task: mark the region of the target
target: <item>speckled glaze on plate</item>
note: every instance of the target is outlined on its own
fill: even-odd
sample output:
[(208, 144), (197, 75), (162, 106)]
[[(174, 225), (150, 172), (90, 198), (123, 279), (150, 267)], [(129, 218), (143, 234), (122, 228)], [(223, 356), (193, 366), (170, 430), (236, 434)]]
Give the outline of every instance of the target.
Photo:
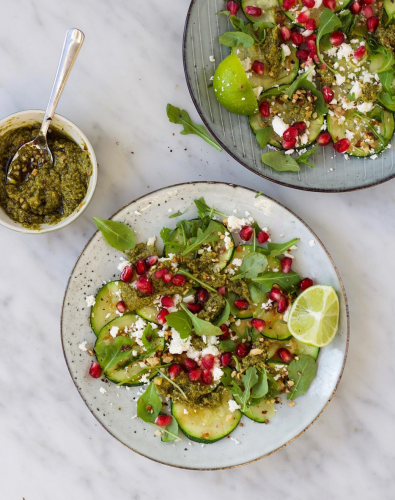
[[(61, 334), (65, 357), (72, 378), (84, 401), (97, 420), (118, 440), (136, 452), (161, 463), (182, 468), (199, 469), (219, 469), (233, 467), (248, 463), (268, 455), (287, 444), (305, 431), (321, 413), (332, 397), (340, 380), (346, 359), (349, 337), (349, 321), (346, 297), (339, 274), (331, 258), (318, 238), (304, 222), (279, 203), (263, 195), (256, 197), (256, 192), (243, 187), (219, 183), (198, 182), (167, 187), (144, 196), (124, 207), (113, 216), (113, 220), (127, 223), (136, 231), (137, 241), (144, 241), (156, 234), (160, 243), (159, 232), (163, 226), (174, 227), (178, 219), (169, 219), (169, 214), (184, 210), (189, 207), (188, 218), (195, 218), (197, 213), (192, 200), (203, 196), (210, 206), (214, 205), (220, 212), (232, 214), (235, 208), (241, 218), (247, 210), (263, 227), (268, 227), (274, 241), (296, 237), (302, 238), (295, 253), (295, 270), (302, 275), (309, 275), (317, 282), (334, 286), (339, 294), (341, 312), (339, 333), (331, 345), (321, 350), (318, 361), (318, 374), (307, 393), (298, 399), (295, 406), (291, 408), (286, 402), (277, 405), (277, 415), (270, 421), (270, 425), (259, 424), (243, 417), (244, 427), (240, 426), (231, 434), (240, 444), (226, 438), (214, 444), (203, 446), (197, 443), (189, 443), (185, 437), (178, 443), (163, 443), (154, 434), (155, 429), (136, 418), (136, 395), (138, 388), (127, 389), (89, 377), (88, 371), (92, 358), (78, 348), (80, 343), (87, 341), (87, 348), (94, 348), (95, 336), (89, 325), (90, 310), (86, 307), (85, 297), (96, 293), (104, 281), (118, 278), (117, 266), (120, 261), (121, 253), (108, 246), (99, 232), (94, 234), (81, 254), (72, 272), (64, 298), (61, 322)], [(105, 394), (98, 392), (102, 386), (107, 390)], [(310, 240), (315, 240), (315, 247), (309, 244)]]
[[(183, 43), (183, 56), (186, 79), (192, 99), (203, 121), (215, 138), (231, 156), (245, 167), (257, 174), (276, 183), (303, 190), (326, 192), (336, 192), (358, 190), (379, 184), (395, 177), (394, 154), (395, 141), (392, 139), (392, 148), (386, 150), (374, 160), (370, 159), (350, 158), (346, 160), (343, 154), (336, 154), (331, 146), (319, 147), (316, 155), (309, 158), (316, 167), (312, 168), (302, 164), (300, 172), (278, 172), (263, 164), (260, 158), (263, 152), (256, 140), (248, 121), (248, 118), (230, 113), (224, 107), (220, 106), (214, 95), (214, 91), (209, 85), (217, 67), (222, 60), (229, 55), (229, 49), (219, 43), (218, 38), (222, 33), (233, 30), (227, 17), (216, 13), (226, 9), (226, 0), (192, 0), (186, 20)], [(215, 61), (209, 61), (212, 54)]]

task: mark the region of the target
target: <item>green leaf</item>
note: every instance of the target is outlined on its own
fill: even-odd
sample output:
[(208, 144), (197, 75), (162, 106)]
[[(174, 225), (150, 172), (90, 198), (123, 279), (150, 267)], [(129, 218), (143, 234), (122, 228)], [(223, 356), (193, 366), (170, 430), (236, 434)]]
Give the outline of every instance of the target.
[(230, 15), (230, 11), (226, 10), (224, 11), (220, 11), (215, 14), (218, 15), (226, 15), (228, 18)]
[(309, 77), (315, 67), (313, 66), (306, 71), (300, 74), (292, 84), (285, 89), (282, 93), (286, 95), (291, 99), (295, 92), (299, 89), (305, 89), (310, 90), (313, 95), (317, 97), (314, 103), (315, 109), (318, 115), (323, 115), (327, 113), (327, 108), (322, 94), (316, 87), (309, 79)]
[(95, 223), (97, 228), (102, 234), (105, 239), (109, 245), (116, 249), (121, 251), (130, 250), (135, 247), (135, 235), (133, 231), (125, 224), (120, 222), (115, 222), (110, 220), (106, 220), (95, 217), (92, 218)]
[(159, 414), (162, 408), (162, 403), (154, 384), (150, 383), (147, 388), (145, 392), (141, 395), (137, 401), (137, 414), (139, 418), (145, 422), (150, 423), (154, 423), (155, 419)]
[(221, 383), (225, 386), (229, 386), (232, 384), (232, 380), (233, 380), (231, 376), (232, 370), (230, 367), (224, 367), (222, 368), (223, 374), (221, 378)]
[(186, 339), (190, 334), (192, 330), (192, 324), (191, 320), (188, 315), (183, 311), (178, 311), (170, 313), (166, 317), (166, 324), (175, 329), (180, 335), (181, 339)]
[(392, 96), (394, 95), (395, 91), (394, 86), (395, 74), (394, 70), (389, 70), (391, 71), (387, 71), (379, 73), (379, 78), (383, 88), (386, 92)]
[(268, 385), (268, 381), (267, 374), (265, 368), (261, 368), (263, 369), (257, 369), (258, 376), (258, 380), (256, 383), (252, 388), (251, 393), (251, 397), (255, 399), (258, 398), (262, 398), (267, 394), (269, 389)]
[(317, 367), (316, 362), (312, 356), (303, 354), (298, 355), (298, 360), (294, 359), (288, 366), (288, 373), (289, 379), (295, 383), (291, 388), (291, 391), (286, 398), (292, 400), (306, 392), (309, 388), (312, 381), (316, 377)]
[(153, 329), (150, 323), (149, 322), (145, 328), (144, 328), (142, 336), (142, 342), (144, 346), (147, 350), (153, 347), (154, 343), (158, 337), (157, 331), (153, 330)]
[(257, 198), (262, 195), (264, 194), (262, 193), (264, 192), (260, 191), (255, 195), (255, 198)]
[[(386, 145), (386, 141), (382, 135), (378, 133), (370, 118), (368, 116), (358, 112), (354, 112), (352, 116), (358, 116), (361, 120), (369, 129), (376, 138), (380, 141), (382, 145)], [(376, 120), (374, 120), (375, 122), (376, 124)]]
[(182, 135), (194, 134), (200, 137), (210, 145), (219, 151), (222, 151), (222, 149), (217, 142), (208, 135), (207, 131), (203, 125), (198, 125), (193, 123), (187, 111), (183, 110), (170, 104), (167, 104), (166, 112), (170, 122), (181, 125), (185, 128), (181, 132)]
[(185, 304), (181, 303), (181, 307), (188, 315), (191, 319), (195, 334), (201, 336), (218, 336), (223, 334), (220, 328), (207, 321), (201, 319), (196, 316), (188, 310)]
[(286, 252), (299, 241), (299, 238), (295, 238), (287, 242), (281, 243), (268, 243), (267, 248), (270, 253), (271, 258), (272, 257), (276, 257), (283, 254)]
[(134, 346), (134, 341), (129, 337), (122, 336), (118, 336), (109, 344), (102, 342), (97, 342), (95, 348), (95, 352), (98, 359), (100, 363), (101, 368), (105, 371), (109, 370), (114, 366), (122, 361), (126, 361), (128, 358), (132, 357), (132, 349)]
[(230, 280), (233, 281), (237, 279), (251, 279), (256, 277), (260, 274), (264, 272), (268, 264), (268, 261), (266, 257), (260, 253), (256, 252), (252, 252), (245, 256), (237, 274), (231, 277)]
[(347, 35), (348, 36), (351, 34), (354, 29), (356, 25), (358, 20), (358, 16), (354, 15), (349, 10), (345, 10), (339, 13), (339, 17), (341, 22), (341, 31)]
[(220, 326), (228, 321), (230, 313), (230, 305), (228, 301), (226, 299), (225, 306), (222, 311), (220, 317), (215, 321), (215, 325), (218, 326)]
[(237, 344), (237, 343), (230, 339), (226, 340), (224, 340), (219, 342), (220, 350), (223, 352), (234, 352), (236, 348)]
[(281, 172), (289, 171), (296, 172), (300, 171), (300, 168), (298, 164), (293, 158), (278, 151), (274, 152), (268, 152), (263, 154), (261, 158), (263, 163), (269, 166), (275, 170)]
[(200, 218), (204, 218), (206, 214), (211, 213), (216, 214), (223, 217), (227, 217), (227, 215), (223, 213), (220, 212), (213, 207), (209, 207), (205, 201), (206, 200), (202, 197), (198, 199), (193, 200), (197, 208), (198, 212)]
[[(320, 41), (322, 37), (326, 35), (331, 33), (342, 26), (342, 23), (338, 16), (329, 9), (325, 8), (322, 12), (320, 18), (320, 26), (319, 26), (316, 39), (317, 53), (321, 63), (326, 64), (321, 55), (320, 50)], [(333, 72), (335, 71), (327, 64), (327, 67)]]
[(171, 442), (179, 439), (178, 436), (178, 425), (177, 421), (173, 416), (170, 424), (166, 427), (165, 428), (161, 427), (160, 430), (165, 433), (164, 434), (161, 438), (162, 443), (163, 442)]
[(255, 134), (257, 141), (263, 150), (264, 149), (265, 149), (269, 141), (269, 138), (272, 131), (272, 127), (264, 127), (256, 132)]
[[(265, 286), (264, 286), (258, 282), (253, 281), (249, 283), (248, 286), (252, 302), (256, 304), (264, 302), (266, 300), (267, 292), (270, 290)], [(258, 279), (260, 278), (255, 278)]]
[(299, 275), (295, 272), (291, 270), (289, 273), (285, 274), (281, 272), (269, 272), (262, 275), (254, 279), (253, 278), (253, 283), (262, 285), (267, 292), (272, 288), (274, 284), (278, 285), (286, 291), (290, 291), (294, 290), (296, 286), (300, 283), (301, 279)]
[(205, 282), (202, 281), (184, 269), (180, 268), (182, 269), (179, 269), (178, 273), (183, 275), (193, 280), (199, 284), (203, 287), (215, 293), (218, 293), (218, 291), (214, 288), (209, 285)]
[(313, 168), (316, 166), (312, 164), (307, 161), (308, 159), (311, 155), (315, 155), (317, 151), (317, 146), (316, 144), (313, 148), (301, 154), (295, 158), (298, 163), (302, 163), (307, 165)]
[(189, 253), (195, 250), (198, 250), (199, 247), (206, 243), (210, 243), (218, 241), (220, 237), (218, 233), (222, 233), (223, 227), (215, 221), (211, 221), (204, 233), (199, 227), (197, 231), (197, 236), (194, 242), (187, 247), (182, 254), (182, 256), (186, 256)]
[(189, 210), (189, 206), (185, 211), (181, 212), (179, 211), (169, 216), (169, 219), (175, 218), (183, 215)]
[(252, 36), (242, 32), (234, 31), (236, 32), (226, 32), (219, 37), (219, 42), (223, 45), (230, 47), (235, 47), (240, 45), (245, 48), (248, 48), (254, 45), (254, 39)]
[(254, 385), (258, 382), (258, 378), (257, 371), (255, 367), (249, 367), (244, 374), (240, 375), (244, 386), (244, 390), (242, 392), (239, 386), (234, 382), (232, 385), (231, 391), (241, 408), (242, 413), (247, 410), (248, 402), (251, 396), (251, 390)]

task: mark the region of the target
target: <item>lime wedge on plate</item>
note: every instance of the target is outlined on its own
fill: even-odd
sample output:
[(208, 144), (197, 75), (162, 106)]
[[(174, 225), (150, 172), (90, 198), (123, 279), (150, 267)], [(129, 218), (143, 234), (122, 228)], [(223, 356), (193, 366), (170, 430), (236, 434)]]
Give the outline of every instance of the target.
[(288, 328), (291, 334), (298, 340), (306, 344), (318, 347), (323, 347), (329, 344), (334, 338), (338, 330), (339, 314), (339, 300), (336, 292), (333, 287), (324, 285), (317, 285), (309, 288), (299, 295), (292, 306), (288, 319)]
[(243, 115), (250, 115), (255, 114), (258, 110), (258, 103), (251, 84), (248, 79), (243, 67), (239, 59), (236, 54), (231, 54), (220, 63), (214, 75), (213, 86), (216, 98), (226, 109), (233, 113)]

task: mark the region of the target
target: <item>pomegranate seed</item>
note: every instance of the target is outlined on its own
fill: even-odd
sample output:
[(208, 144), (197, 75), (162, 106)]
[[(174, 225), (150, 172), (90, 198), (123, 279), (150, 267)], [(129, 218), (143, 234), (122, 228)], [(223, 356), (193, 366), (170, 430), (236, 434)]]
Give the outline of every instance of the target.
[(202, 381), (205, 385), (209, 385), (212, 384), (213, 380), (213, 376), (211, 371), (209, 369), (205, 369), (202, 373)]
[(275, 288), (273, 287), (269, 293), (268, 298), (273, 301), (277, 301), (281, 299), (282, 295), (281, 291), (277, 288)]
[(121, 300), (116, 304), (116, 308), (118, 312), (123, 314), (127, 309), (127, 307), (124, 301)]
[(287, 150), (292, 149), (296, 146), (296, 139), (293, 139), (289, 141), (284, 140), (282, 141), (282, 145), (283, 149)]
[(89, 375), (94, 378), (98, 378), (101, 376), (102, 372), (102, 370), (98, 362), (92, 362), (89, 371)]
[(280, 29), (280, 34), (283, 41), (289, 41), (291, 37), (291, 33), (290, 29), (284, 26), (283, 25)]
[(370, 17), (374, 16), (373, 8), (369, 5), (362, 7), (362, 13), (365, 17), (367, 19), (372, 18)]
[(288, 349), (284, 348), (280, 348), (277, 350), (277, 354), (283, 362), (288, 363), (290, 363), (292, 359), (292, 355), (290, 351)]
[(140, 259), (136, 262), (135, 267), (136, 265), (136, 272), (138, 275), (142, 275), (146, 273), (148, 269), (146, 263), (144, 259)]
[(312, 286), (313, 286), (313, 281), (309, 278), (305, 278), (300, 282), (299, 287), (302, 291), (303, 291)]
[(249, 304), (247, 300), (243, 299), (237, 299), (239, 300), (235, 300), (234, 305), (240, 310), (247, 310), (249, 306)]
[(257, 239), (260, 244), (262, 244), (266, 243), (269, 239), (270, 237), (268, 233), (264, 231), (260, 231), (257, 235)]
[(172, 416), (168, 415), (158, 415), (154, 423), (159, 426), (162, 427), (167, 427), (172, 421)]
[(227, 325), (226, 324), (222, 324), (220, 327), (221, 331), (225, 333), (229, 332), (229, 329)]
[(356, 50), (354, 54), (354, 58), (358, 60), (362, 58), (364, 55), (366, 50), (365, 46), (362, 45)]
[(229, 14), (235, 16), (237, 13), (239, 9), (239, 4), (237, 1), (233, 0), (229, 0), (226, 4), (226, 9), (231, 13)]
[(348, 150), (350, 146), (350, 142), (347, 138), (343, 138), (336, 142), (333, 146), (335, 150), (339, 153), (344, 153)]
[(266, 118), (270, 116), (270, 103), (267, 101), (262, 101), (259, 106), (259, 110), (263, 117), (267, 117)]
[(373, 33), (378, 28), (379, 22), (379, 18), (376, 16), (375, 16), (368, 18), (366, 23), (367, 25), (368, 32)]
[(292, 259), (289, 257), (283, 257), (281, 260), (281, 264), (282, 272), (286, 274), (287, 274), (290, 272), (292, 264)]
[(322, 89), (323, 96), (325, 101), (326, 102), (328, 103), (332, 101), (334, 96), (334, 91), (328, 86), (324, 86)]
[(208, 291), (204, 288), (198, 288), (196, 292), (195, 297), (196, 301), (200, 303), (204, 303), (208, 300), (209, 296), (209, 295)]
[(261, 8), (254, 6), (248, 6), (244, 8), (245, 13), (248, 15), (255, 17), (261, 16), (262, 12)]
[(291, 9), (296, 5), (297, 1), (298, 0), (283, 0), (283, 9), (286, 10), (286, 11)]
[(316, 41), (316, 34), (314, 33), (310, 35), (306, 38), (306, 41), (310, 41), (311, 40)]
[(308, 55), (308, 59), (309, 58), (315, 62), (315, 63), (319, 63), (319, 61), (320, 61), (318, 56), (316, 52), (317, 51), (310, 51)]
[(163, 296), (161, 300), (161, 304), (162, 306), (167, 308), (172, 307), (174, 307), (174, 300), (169, 296)]
[(154, 265), (158, 262), (158, 257), (157, 255), (153, 255), (148, 257), (147, 257), (145, 262), (148, 267), (152, 267)]
[(308, 19), (305, 24), (306, 29), (309, 30), (313, 30), (313, 32), (316, 28), (316, 23), (315, 19)]
[(223, 333), (219, 338), (221, 340), (226, 340), (230, 338), (230, 334), (228, 326), (225, 324), (224, 324), (220, 326), (220, 328)]
[(236, 346), (235, 353), (237, 357), (242, 358), (246, 357), (249, 351), (249, 350), (248, 346), (244, 343), (241, 343)]
[(214, 365), (214, 361), (215, 359), (214, 355), (210, 354), (206, 354), (208, 355), (203, 356), (201, 360), (203, 368), (207, 369), (208, 370), (212, 369)]
[(183, 367), (184, 367), (187, 372), (188, 370), (188, 372), (197, 368), (197, 363), (193, 360), (189, 358), (186, 358), (183, 362)]
[(315, 0), (302, 0), (302, 3), (308, 8), (313, 8), (315, 5)]
[(169, 313), (169, 312), (166, 308), (162, 308), (156, 318), (157, 322), (161, 325), (163, 325), (167, 322), (166, 317)]
[(375, 0), (363, 0), (363, 3), (366, 5), (370, 5), (375, 3)]
[(266, 326), (266, 324), (264, 320), (256, 318), (251, 319), (251, 323), (252, 327), (256, 329), (259, 333), (261, 333), (265, 330)]
[(283, 135), (283, 139), (286, 141), (291, 141), (297, 138), (298, 134), (298, 129), (295, 127), (292, 126), (290, 127), (284, 131)]
[(294, 45), (297, 46), (301, 45), (304, 41), (304, 38), (302, 34), (297, 32), (293, 32), (291, 35), (291, 39)]
[(293, 124), (293, 128), (294, 127), (298, 130), (298, 134), (302, 134), (306, 129), (307, 127), (305, 123), (303, 122), (296, 122)]
[(180, 374), (182, 368), (180, 364), (176, 363), (175, 363), (171, 365), (168, 371), (168, 373), (170, 378), (173, 379)]
[(255, 60), (252, 65), (251, 67), (252, 71), (253, 71), (259, 75), (264, 75), (264, 63), (261, 62), (257, 60)]
[(138, 290), (142, 293), (147, 295), (151, 295), (154, 291), (153, 286), (150, 280), (145, 276), (140, 276), (136, 284)]
[(226, 289), (223, 285), (221, 288), (220, 286), (217, 290), (220, 295), (225, 295), (226, 293)]
[(173, 277), (172, 282), (175, 286), (181, 286), (181, 287), (185, 285), (186, 281), (186, 277), (185, 276), (180, 274), (177, 274)]
[(232, 353), (230, 352), (224, 352), (226, 353), (222, 353), (220, 357), (220, 362), (222, 366), (228, 366), (230, 363), (232, 359)]
[(339, 46), (343, 43), (345, 39), (345, 35), (341, 32), (340, 31), (336, 31), (332, 33), (329, 38), (330, 43), (334, 46)]
[(315, 40), (308, 40), (306, 41), (307, 49), (311, 52), (316, 53), (317, 51), (316, 43)]
[(332, 11), (334, 11), (336, 7), (336, 0), (323, 0), (323, 2), (324, 6)]
[(195, 382), (199, 380), (201, 378), (202, 372), (200, 369), (195, 369), (190, 371), (189, 370), (188, 376), (190, 381)]
[(297, 22), (301, 24), (305, 24), (310, 17), (310, 11), (308, 10), (301, 12), (300, 13), (297, 17)]
[(162, 279), (163, 277), (168, 271), (166, 268), (164, 268), (157, 270), (154, 274), (154, 278), (158, 279)]
[(308, 52), (305, 50), (298, 50), (296, 53), (297, 58), (302, 61), (305, 61), (308, 57)]
[(350, 8), (351, 12), (355, 15), (359, 14), (362, 8), (362, 6), (360, 2), (359, 1), (355, 1), (351, 4)]
[(202, 305), (200, 304), (187, 304), (187, 307), (191, 312), (195, 314), (199, 313), (202, 309)]
[(332, 138), (329, 132), (322, 132), (317, 138), (317, 143), (322, 146), (325, 146), (332, 142)]
[(120, 280), (126, 283), (127, 283), (131, 281), (133, 277), (133, 267), (129, 265), (125, 266), (121, 273)]
[(277, 302), (277, 312), (279, 313), (283, 313), (287, 310), (288, 306), (288, 300), (286, 297), (282, 296)]
[(173, 279), (173, 273), (171, 271), (167, 270), (167, 272), (162, 276), (162, 280), (166, 283), (171, 283)]
[(239, 234), (240, 238), (244, 241), (249, 241), (253, 235), (253, 228), (250, 226), (243, 226), (240, 231)]

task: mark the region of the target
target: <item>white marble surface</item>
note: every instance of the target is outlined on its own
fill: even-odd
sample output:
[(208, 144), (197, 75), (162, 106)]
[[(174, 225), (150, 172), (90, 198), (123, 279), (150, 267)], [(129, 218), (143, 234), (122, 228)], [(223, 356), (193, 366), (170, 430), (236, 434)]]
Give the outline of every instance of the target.
[[(1, 387), (0, 410), (0, 498), (8, 500), (86, 500), (106, 498), (148, 500), (172, 495), (173, 499), (258, 497), (297, 499), (394, 499), (394, 425), (395, 409), (393, 390), (395, 340), (393, 331), (395, 220), (394, 181), (365, 191), (339, 195), (307, 193), (280, 187), (253, 175), (223, 153), (214, 150), (194, 136), (179, 136), (180, 127), (168, 123), (165, 111), (167, 101), (187, 109), (197, 119), (184, 79), (181, 51), (183, 25), (188, 6), (187, 0), (137, 2), (132, 0), (16, 0), (12, 2), (3, 0), (0, 36), (0, 116), (24, 109), (45, 107), (64, 34), (68, 27), (78, 27), (86, 33), (86, 40), (58, 110), (79, 125), (93, 142), (101, 169), (95, 198), (80, 219), (61, 232), (48, 235), (25, 236), (0, 228), (0, 312), (1, 328), (0, 373)], [(299, 214), (321, 237), (341, 271), (349, 300), (352, 330), (349, 357), (343, 379), (333, 401), (312, 428), (295, 442), (263, 461), (230, 471), (200, 473), (173, 469), (146, 460), (117, 443), (90, 415), (69, 377), (61, 349), (59, 323), (62, 297), (72, 265), (93, 231), (92, 216), (107, 217), (130, 200), (161, 186), (192, 180), (215, 180), (232, 182), (262, 190)]]

